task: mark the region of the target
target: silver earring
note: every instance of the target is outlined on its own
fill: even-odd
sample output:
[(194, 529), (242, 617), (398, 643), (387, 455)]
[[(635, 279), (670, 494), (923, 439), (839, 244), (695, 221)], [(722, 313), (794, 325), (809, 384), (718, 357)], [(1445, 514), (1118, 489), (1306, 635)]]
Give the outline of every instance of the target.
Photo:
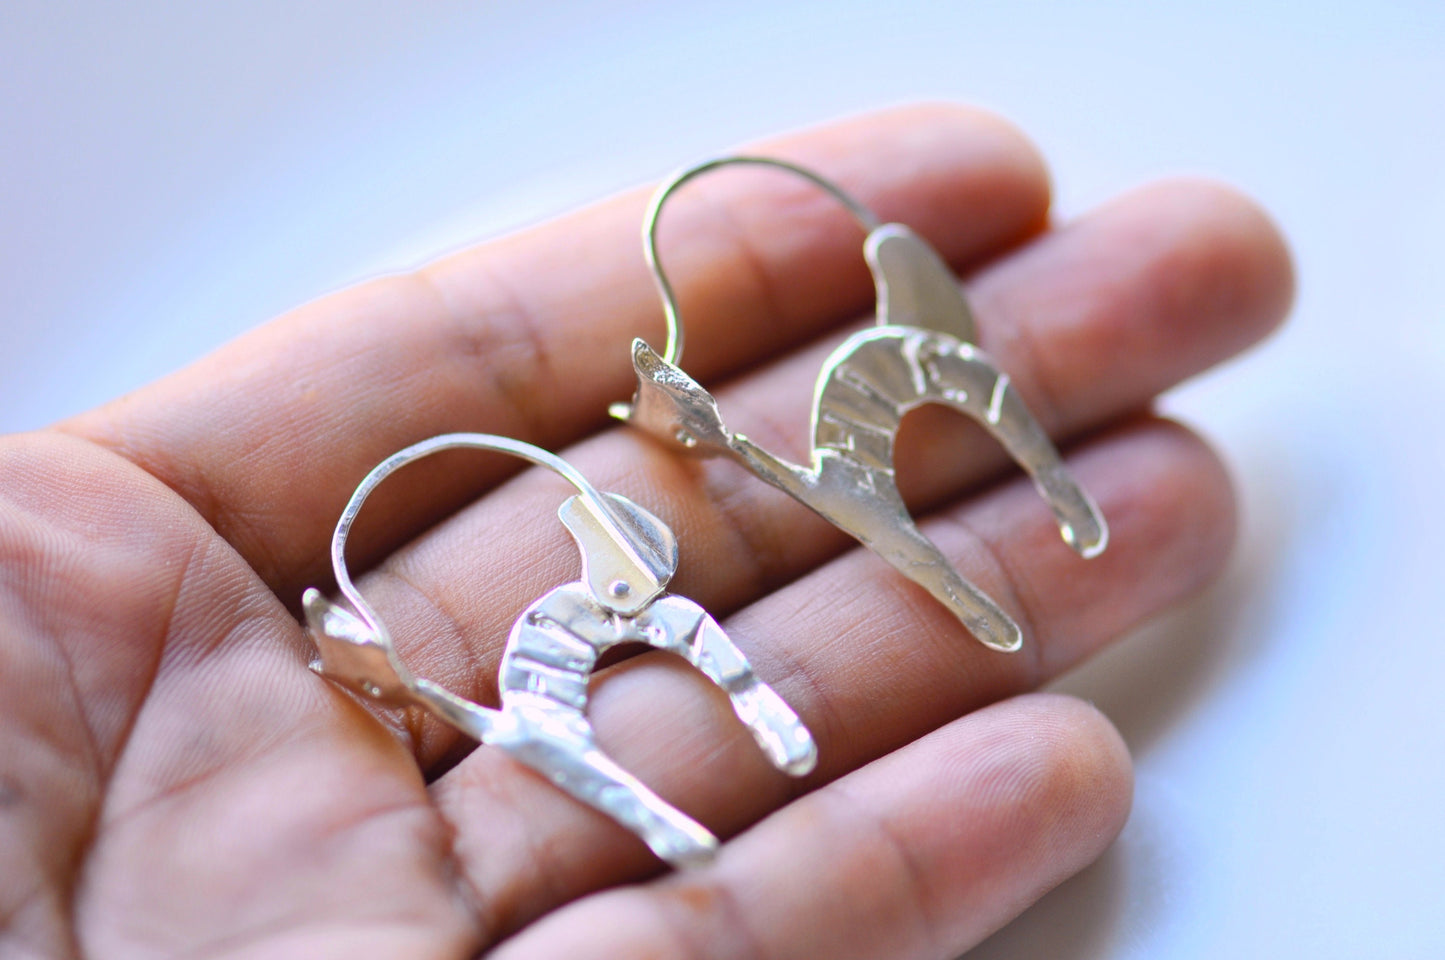
[[(670, 805), (600, 751), (585, 713), (589, 678), (600, 654), (619, 643), (640, 642), (684, 657), (727, 693), (736, 712), (775, 767), (797, 777), (812, 771), (817, 757), (813, 738), (791, 707), (755, 675), (746, 658), (705, 610), (690, 600), (663, 592), (677, 567), (677, 545), (671, 530), (653, 515), (621, 495), (600, 492), (564, 460), (531, 444), (492, 435), (460, 433), (434, 437), (393, 454), (365, 476), (341, 515), (331, 543), (331, 556), (338, 588), (352, 610), (328, 601), (313, 587), (302, 597), (307, 623), (322, 656), (312, 669), (358, 694), (395, 707), (417, 706), (484, 744), (499, 747), (581, 801), (605, 813), (640, 836), (659, 857), (676, 867), (706, 861), (718, 845), (708, 830)], [(551, 590), (528, 607), (514, 624), (499, 667), (500, 710), (480, 706), (412, 674), (399, 657), (387, 629), (353, 584), (343, 555), (350, 528), (366, 498), (382, 480), (404, 465), (442, 450), (472, 448), (508, 453), (555, 471), (578, 490), (559, 509), (559, 517), (575, 539), (582, 556), (582, 578)]]
[[(763, 480), (786, 492), (858, 540), (939, 600), (985, 645), (1007, 653), (1021, 648), (1020, 627), (990, 598), (962, 576), (917, 529), (894, 482), (893, 443), (903, 414), (918, 406), (934, 402), (957, 409), (980, 423), (1029, 474), (1055, 515), (1064, 541), (1085, 559), (1105, 550), (1108, 528), (1096, 505), (1071, 477), (1049, 439), (1001, 370), (976, 346), (973, 316), (955, 278), (934, 249), (901, 223), (883, 224), (865, 207), (818, 174), (786, 162), (765, 157), (737, 156), (711, 160), (678, 173), (655, 193), (643, 227), (644, 251), (664, 304), (669, 338), (661, 356), (640, 338), (632, 343), (638, 388), (632, 404), (613, 404), (612, 415), (638, 426), (666, 442), (703, 455), (727, 455)], [(805, 178), (843, 203), (867, 234), (863, 249), (877, 288), (876, 326), (849, 337), (825, 362), (816, 386), (812, 416), (812, 464), (807, 468), (782, 460), (725, 427), (714, 397), (678, 367), (684, 341), (674, 291), (658, 261), (656, 223), (666, 201), (683, 183), (731, 163), (775, 167)]]

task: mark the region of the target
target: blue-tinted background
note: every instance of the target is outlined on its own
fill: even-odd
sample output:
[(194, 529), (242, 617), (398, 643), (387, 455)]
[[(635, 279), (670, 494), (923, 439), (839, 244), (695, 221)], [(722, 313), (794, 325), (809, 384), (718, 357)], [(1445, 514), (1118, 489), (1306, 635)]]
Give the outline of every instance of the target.
[(1262, 198), (1294, 241), (1302, 284), (1292, 327), (1259, 351), (1172, 394), (1166, 406), (1204, 426), (1235, 463), (1248, 524), (1232, 571), (1207, 597), (1115, 649), (1063, 685), (1098, 702), (1123, 730), (1139, 761), (1135, 814), (1116, 848), (980, 949), (982, 957), (1445, 957), (1445, 652), (1439, 491), (1445, 458), (1445, 3), (1212, 2), (1115, 4), (851, 2), (689, 4), (334, 0), (248, 2), (7, 0), (0, 7), (0, 430), (27, 429), (102, 401), (179, 366), (270, 315), (341, 286), (546, 216), (760, 134), (911, 98), (977, 101), (1010, 115), (1034, 135), (1054, 165), (1060, 214), (1074, 214), (1147, 177), (1184, 171), (1224, 176)]

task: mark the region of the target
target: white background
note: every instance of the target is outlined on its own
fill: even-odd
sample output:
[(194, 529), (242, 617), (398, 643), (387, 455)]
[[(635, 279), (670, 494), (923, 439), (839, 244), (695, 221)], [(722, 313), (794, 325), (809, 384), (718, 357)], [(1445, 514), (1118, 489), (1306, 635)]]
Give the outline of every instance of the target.
[(1445, 649), (1441, 643), (1445, 370), (1445, 4), (1293, 2), (1061, 5), (1022, 0), (1006, 3), (471, 3), (419, 0), (203, 1), (4, 0), (0, 5), (0, 430), (27, 429), (90, 406), (175, 368), (270, 315), (338, 287), (567, 208), (761, 134), (910, 98), (950, 98), (985, 103), (1024, 124), (1054, 163), (1060, 213), (1073, 214), (1144, 178), (1189, 170), (1226, 177), (1260, 197), (1292, 237), (1302, 284), (1291, 328), (1259, 351), (1172, 394), (1166, 406), (1202, 425), (1231, 457), (1241, 486), (1247, 527), (1230, 574), (1205, 598), (1120, 646), (1063, 684), (1102, 705), (1128, 738), (1138, 763), (1135, 813), (1121, 840), (1101, 861), (979, 949), (980, 957), (1445, 957)]

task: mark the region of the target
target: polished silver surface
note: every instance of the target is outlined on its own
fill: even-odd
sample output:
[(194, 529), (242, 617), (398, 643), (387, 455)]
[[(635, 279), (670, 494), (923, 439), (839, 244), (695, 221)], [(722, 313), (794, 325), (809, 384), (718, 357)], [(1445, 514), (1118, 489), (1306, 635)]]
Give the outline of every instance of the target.
[[(929, 245), (902, 224), (883, 224), (835, 185), (796, 165), (757, 156), (714, 159), (681, 172), (661, 187), (652, 202), (644, 228), (644, 247), (664, 303), (668, 326), (668, 347), (661, 356), (640, 338), (632, 344), (638, 388), (632, 404), (614, 404), (611, 412), (664, 440), (701, 455), (727, 455), (765, 481), (785, 491), (851, 535), (938, 599), (985, 645), (1007, 653), (1019, 649), (1024, 638), (1018, 625), (999, 605), (961, 575), (916, 526), (896, 488), (893, 443), (903, 415), (922, 404), (937, 403), (956, 409), (980, 423), (1027, 473), (1055, 514), (1063, 540), (1083, 558), (1095, 557), (1107, 546), (1107, 524), (1093, 501), (1071, 477), (1051, 441), (1011, 385), (1008, 377), (975, 345), (974, 319), (956, 279)], [(700, 174), (733, 163), (774, 166), (802, 176), (841, 199), (868, 233), (863, 249), (878, 289), (877, 326), (850, 336), (825, 362), (816, 386), (812, 417), (812, 462), (808, 468), (780, 459), (726, 427), (714, 397), (678, 366), (683, 339), (674, 291), (657, 257), (657, 221), (665, 201), (682, 185)]]
[[(660, 858), (677, 867), (708, 860), (718, 845), (710, 831), (670, 805), (601, 751), (585, 714), (590, 677), (601, 653), (621, 643), (640, 642), (687, 659), (728, 695), (734, 710), (774, 766), (796, 777), (812, 771), (817, 758), (812, 735), (782, 698), (755, 675), (747, 659), (706, 611), (690, 600), (663, 592), (678, 564), (677, 545), (668, 526), (621, 495), (599, 492), (564, 460), (526, 443), (486, 434), (449, 434), (422, 441), (386, 459), (365, 477), (344, 510), (332, 540), (331, 552), (338, 588), (353, 609), (328, 601), (317, 589), (306, 590), (303, 600), (308, 625), (322, 657), (312, 668), (358, 694), (395, 707), (418, 706), (485, 744), (500, 747), (571, 794), (637, 833)], [(468, 701), (410, 672), (398, 654), (388, 630), (352, 583), (345, 561), (346, 540), (360, 508), (377, 485), (402, 466), (439, 451), (460, 448), (495, 450), (519, 456), (557, 472), (579, 490), (558, 511), (582, 552), (582, 579), (552, 589), (524, 611), (512, 628), (499, 668), (500, 709), (493, 709)]]

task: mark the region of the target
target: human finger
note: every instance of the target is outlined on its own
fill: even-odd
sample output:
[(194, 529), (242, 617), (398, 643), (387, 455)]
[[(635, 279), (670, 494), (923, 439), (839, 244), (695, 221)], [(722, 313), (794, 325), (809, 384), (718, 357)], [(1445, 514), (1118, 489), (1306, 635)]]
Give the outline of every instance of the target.
[[(1230, 355), (1273, 329), (1288, 304), (1291, 282), (1289, 260), (1276, 230), (1252, 202), (1219, 185), (1187, 181), (1162, 183), (1127, 195), (1029, 244), (974, 277), (981, 337), (1050, 432), (1062, 441), (1146, 406), (1158, 391)], [(466, 695), (492, 703), (500, 645), (516, 613), (549, 587), (576, 576), (576, 553), (551, 515), (561, 495), (560, 486), (526, 475), (402, 550), (362, 582), (363, 591), (383, 610), (409, 663)], [(683, 560), (673, 588), (721, 615), (758, 599), (849, 547), (848, 536), (730, 462), (683, 458), (636, 431), (617, 430), (567, 451), (568, 458), (600, 488), (623, 492), (665, 519), (678, 535)], [(719, 389), (720, 405), (733, 425), (765, 448), (807, 463), (807, 396), (833, 339), (825, 339)], [(1004, 454), (981, 430), (953, 415), (918, 424), (907, 421), (897, 451), (897, 472), (916, 512), (937, 507), (1001, 473)], [(429, 768), (457, 741), (451, 729), (419, 721), (417, 753)]]
[(574, 956), (615, 957), (931, 958), (948, 960), (976, 944), (1058, 883), (1093, 861), (1121, 830), (1130, 805), (1131, 775), (1127, 750), (1106, 718), (1082, 702), (1058, 695), (1029, 695), (1006, 701), (959, 720), (781, 809), (725, 846), (715, 863), (651, 883), (602, 892), (556, 911), (501, 946), (494, 957)]
[(308, 672), (303, 630), (237, 555), (173, 492), (132, 464), (73, 437), (39, 432), (0, 438), (0, 915), (0, 956), (317, 956), (341, 941), (405, 955), (464, 948), (479, 937), (452, 886), (445, 825), (433, 807), (411, 756), (345, 697)]
[[(383, 278), (311, 304), (238, 340), (176, 375), (62, 425), (125, 455), (181, 493), (287, 600), (326, 575), (324, 546), (331, 526), (361, 476), (384, 456), (425, 436), (456, 430), (500, 433), (555, 448), (603, 424), (607, 405), (631, 392), (630, 339), (640, 334), (660, 340), (661, 310), (637, 242), (647, 191), (634, 191), (575, 215), (487, 244), (408, 274)], [(662, 223), (665, 253), (686, 310), (690, 368), (706, 379), (744, 367), (867, 309), (871, 287), (856, 232), (836, 203), (807, 183), (772, 172), (744, 171), (692, 186)], [(989, 114), (967, 108), (931, 106), (886, 111), (768, 142), (757, 148), (820, 169), (887, 217), (911, 222), (960, 269), (998, 252), (1043, 227), (1048, 205), (1048, 183), (1037, 153), (1016, 130)], [(431, 463), (400, 478), (371, 506), (352, 555), (360, 565), (458, 507), (513, 469), (498, 462), (478, 471), (453, 474)]]
[[(946, 610), (861, 548), (839, 558), (727, 619), (725, 627), (762, 677), (798, 712), (818, 742), (818, 769), (802, 784), (773, 770), (733, 715), (726, 698), (709, 690), (675, 657), (646, 652), (598, 676), (588, 709), (604, 749), (658, 793), (722, 836), (732, 835), (797, 795), (896, 749), (967, 712), (1045, 682), (1136, 624), (1196, 591), (1218, 573), (1233, 537), (1233, 501), (1228, 481), (1212, 452), (1188, 432), (1167, 422), (1143, 421), (1093, 441), (1070, 455), (1070, 467), (1092, 490), (1114, 526), (1109, 551), (1085, 563), (1059, 542), (1051, 519), (1022, 479), (926, 519), (922, 528), (958, 568), (1026, 627), (1026, 651), (1006, 656), (979, 646)], [(519, 767), (503, 753), (479, 747), (432, 785), (433, 794), (445, 817), (459, 828), (455, 851), (492, 931), (511, 930), (579, 895), (643, 875), (656, 865), (637, 838)]]

